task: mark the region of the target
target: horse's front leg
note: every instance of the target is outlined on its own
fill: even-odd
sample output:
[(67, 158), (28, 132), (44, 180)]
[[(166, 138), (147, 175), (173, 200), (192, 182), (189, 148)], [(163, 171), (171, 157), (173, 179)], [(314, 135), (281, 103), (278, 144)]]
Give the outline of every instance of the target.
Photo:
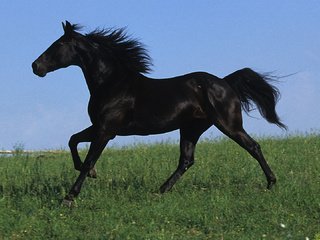
[(103, 150), (108, 142), (113, 137), (109, 137), (103, 134), (98, 134), (95, 138), (90, 145), (89, 151), (83, 164), (79, 175), (76, 181), (70, 190), (68, 194), (64, 199), (63, 204), (64, 204), (70, 207), (72, 204), (75, 197), (77, 197), (80, 192), (83, 183), (86, 177), (94, 166), (96, 162), (100, 156)]
[[(69, 146), (71, 153), (74, 165), (74, 168), (79, 171), (81, 171), (83, 165), (78, 152), (77, 147), (79, 143), (84, 142), (92, 142), (93, 136), (93, 126), (90, 126), (82, 131), (72, 135), (69, 141)], [(96, 178), (96, 170), (94, 166), (89, 172), (88, 175), (89, 177)]]

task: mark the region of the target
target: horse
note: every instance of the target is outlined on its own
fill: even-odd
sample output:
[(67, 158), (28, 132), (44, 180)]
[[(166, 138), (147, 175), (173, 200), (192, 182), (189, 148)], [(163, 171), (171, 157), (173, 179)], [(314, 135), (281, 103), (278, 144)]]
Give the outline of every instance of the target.
[[(73, 65), (81, 68), (90, 94), (90, 99), (88, 105), (88, 112), (92, 125), (82, 131), (71, 136), (68, 144), (70, 149), (75, 169), (81, 172), (63, 201), (66, 205), (71, 206), (74, 200), (79, 194), (86, 176), (96, 178), (95, 164), (109, 141), (118, 136), (159, 134), (180, 129), (180, 156), (177, 168), (163, 184), (160, 188), (160, 193), (164, 193), (170, 190), (177, 181), (194, 163), (194, 154), (196, 145), (203, 132), (213, 125), (247, 151), (254, 158), (259, 162), (267, 180), (267, 190), (271, 188), (276, 182), (276, 178), (264, 157), (259, 144), (243, 129), (242, 110), (249, 112), (255, 104), (263, 118), (281, 128), (287, 129), (277, 115), (275, 108), (280, 95), (279, 91), (271, 82), (274, 78), (268, 74), (258, 73), (249, 68), (238, 70), (223, 78), (218, 77), (206, 72), (194, 72), (183, 75), (165, 79), (153, 79), (146, 76), (151, 70), (151, 59), (144, 45), (139, 41), (128, 36), (125, 28), (115, 29), (97, 29), (86, 34), (82, 33), (79, 25), (67, 21), (62, 23), (64, 34), (56, 41), (32, 63), (33, 73), (41, 77), (45, 77), (47, 73)], [(90, 147), (83, 163), (79, 157), (77, 145), (82, 142), (90, 142)]]

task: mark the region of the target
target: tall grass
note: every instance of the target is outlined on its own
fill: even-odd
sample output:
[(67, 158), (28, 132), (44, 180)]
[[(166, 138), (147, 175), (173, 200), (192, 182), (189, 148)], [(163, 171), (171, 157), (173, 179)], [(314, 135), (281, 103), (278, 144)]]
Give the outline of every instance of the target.
[[(58, 154), (45, 154), (21, 155), (0, 158), (0, 239), (309, 239), (320, 239), (320, 140), (319, 136), (289, 137), (285, 139), (277, 139), (267, 138), (259, 140), (266, 158), (278, 178), (278, 184), (270, 191), (266, 190), (266, 180), (257, 162), (235, 143), (225, 139), (214, 141), (204, 141), (197, 145), (196, 162), (168, 194), (158, 195), (158, 188), (175, 169), (179, 155), (179, 145), (169, 144), (139, 145), (127, 148), (107, 149), (97, 163), (98, 179), (87, 179), (77, 200), (75, 208), (68, 209), (60, 205), (62, 199), (73, 183), (78, 174), (73, 168), (73, 164), (68, 152)], [(80, 155), (85, 156), (85, 150)]]

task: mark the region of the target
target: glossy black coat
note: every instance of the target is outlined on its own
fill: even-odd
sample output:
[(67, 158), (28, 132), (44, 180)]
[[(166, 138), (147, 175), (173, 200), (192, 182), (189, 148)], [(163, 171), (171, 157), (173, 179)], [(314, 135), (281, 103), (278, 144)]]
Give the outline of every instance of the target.
[[(87, 176), (96, 177), (95, 164), (109, 140), (118, 135), (144, 135), (164, 133), (180, 128), (180, 157), (177, 169), (160, 188), (161, 193), (170, 190), (175, 183), (194, 162), (194, 152), (196, 144), (201, 134), (213, 125), (249, 152), (259, 163), (266, 176), (269, 189), (276, 182), (276, 178), (265, 160), (258, 144), (245, 131), (242, 126), (241, 106), (246, 111), (250, 111), (251, 104), (255, 103), (263, 117), (270, 122), (284, 128), (275, 111), (275, 107), (279, 93), (277, 89), (268, 82), (268, 76), (259, 74), (248, 68), (236, 71), (222, 79), (205, 72), (196, 72), (168, 79), (152, 79), (142, 75), (150, 70), (150, 58), (140, 42), (127, 37), (122, 29), (110, 31), (106, 30), (97, 30), (85, 35), (79, 33), (79, 26), (63, 22), (64, 35), (56, 41), (32, 64), (33, 72), (42, 78), (49, 72), (72, 65), (79, 66), (83, 71), (90, 93), (88, 112), (93, 126), (73, 135), (70, 139), (69, 144), (75, 168), (80, 171), (80, 175), (65, 198), (65, 203), (70, 205), (75, 197), (79, 194), (83, 182)], [(83, 164), (78, 154), (77, 147), (79, 142), (91, 142), (88, 153)]]

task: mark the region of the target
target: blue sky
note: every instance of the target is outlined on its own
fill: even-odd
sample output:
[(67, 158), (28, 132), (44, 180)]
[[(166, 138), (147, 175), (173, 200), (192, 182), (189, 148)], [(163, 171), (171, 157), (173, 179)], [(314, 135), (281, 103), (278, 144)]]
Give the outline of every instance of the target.
[[(75, 66), (48, 74), (45, 78), (39, 78), (32, 73), (31, 64), (51, 43), (63, 34), (61, 22), (65, 20), (85, 26), (84, 33), (93, 30), (97, 27), (127, 27), (128, 33), (145, 44), (153, 60), (153, 71), (148, 76), (156, 78), (170, 77), (194, 71), (206, 71), (221, 77), (241, 68), (248, 67), (261, 72), (272, 72), (280, 76), (296, 73), (295, 75), (282, 79), (278, 86), (282, 94), (277, 110), (284, 123), (288, 125), (290, 133), (303, 133), (313, 131), (319, 132), (320, 126), (320, 1), (276, 0), (263, 1), (251, 0), (240, 1), (236, 0), (162, 1), (147, 0), (141, 1), (48, 1), (1, 1), (0, 8), (1, 42), (0, 47), (1, 60), (0, 71), (0, 149), (10, 149), (19, 142), (27, 149), (47, 149), (66, 148), (70, 135), (90, 125), (87, 113), (88, 91), (80, 69)], [(244, 125), (246, 130), (253, 135), (283, 135), (287, 133), (262, 119), (258, 113), (253, 112), (250, 117), (244, 116)], [(119, 137), (112, 141), (114, 145), (129, 144), (137, 140), (146, 142), (161, 141), (169, 138), (177, 139), (177, 131), (169, 134), (146, 137)], [(213, 127), (204, 136), (221, 136), (220, 132)]]

